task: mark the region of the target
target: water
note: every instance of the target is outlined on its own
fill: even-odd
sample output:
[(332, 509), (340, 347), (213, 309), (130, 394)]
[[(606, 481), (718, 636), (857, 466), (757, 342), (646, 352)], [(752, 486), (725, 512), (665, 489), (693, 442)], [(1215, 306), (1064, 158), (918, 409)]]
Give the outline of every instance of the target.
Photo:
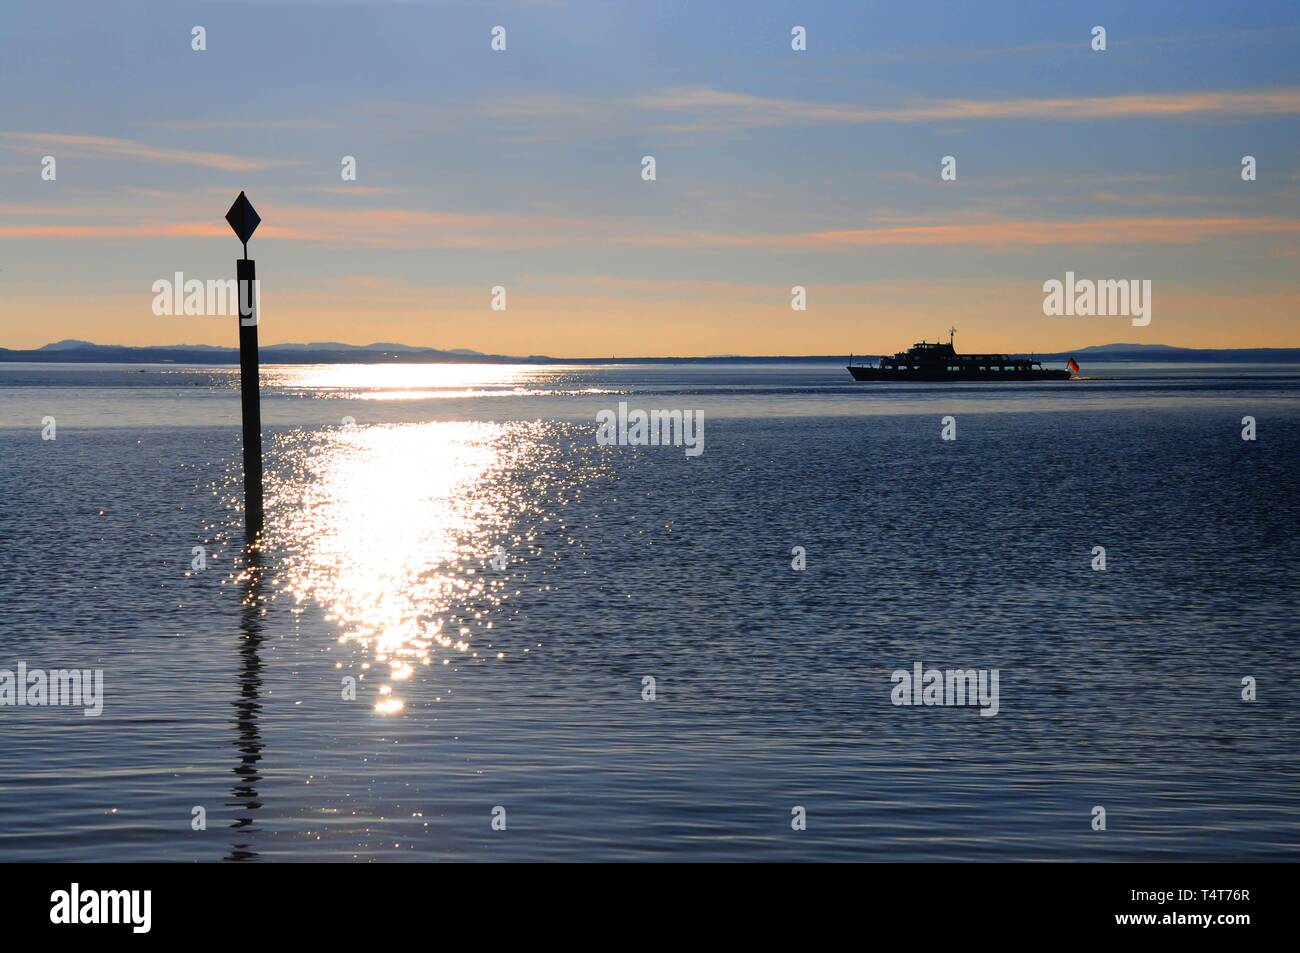
[[(97, 719), (72, 708), (0, 707), (0, 858), (7, 860), (440, 860), (444, 859), (1295, 860), (1300, 854), (1297, 792), (1300, 368), (1091, 367), (1085, 383), (855, 385), (840, 366), (400, 367), (267, 367), (263, 377), (268, 509), (265, 552), (251, 562), (243, 550), (235, 368), (0, 365), (1, 668), (103, 668), (106, 702)], [(617, 406), (703, 410), (706, 452), (595, 445), (595, 412)], [(1000, 670), (999, 709), (893, 706), (892, 671), (925, 666)], [(940, 440), (941, 416), (957, 418), (957, 441)], [(1241, 440), (1242, 416), (1257, 417), (1258, 440)], [(1242, 702), (1242, 677), (1257, 678), (1258, 700)], [(1093, 546), (1106, 547), (1107, 571), (1092, 570)], [(807, 809), (807, 830), (791, 830), (794, 806)], [(1107, 830), (1091, 830), (1094, 806), (1106, 808)], [(55, 417), (57, 439), (41, 441), (43, 417)], [(806, 549), (807, 569), (791, 569), (794, 546)], [(655, 678), (656, 701), (642, 701), (643, 678)], [(192, 570), (193, 547), (205, 548), (206, 570)], [(506, 809), (506, 831), (491, 829), (495, 807)]]

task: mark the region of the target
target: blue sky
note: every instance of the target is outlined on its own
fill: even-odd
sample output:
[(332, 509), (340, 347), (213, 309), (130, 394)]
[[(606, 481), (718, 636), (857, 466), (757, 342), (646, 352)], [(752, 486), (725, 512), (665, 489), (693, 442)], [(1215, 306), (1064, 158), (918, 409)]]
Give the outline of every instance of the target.
[[(234, 343), (229, 321), (154, 316), (151, 283), (179, 271), (196, 279), (230, 277), (240, 247), (221, 220), (232, 197), (244, 188), (266, 220), (251, 246), (264, 286), (263, 340), (383, 340), (510, 353), (600, 354), (889, 352), (957, 325), (967, 350), (1044, 350), (1121, 340), (1216, 346), (1300, 345), (1295, 315), (1300, 181), (1300, 18), (1294, 3), (422, 3), (54, 3), (13, 7), (0, 34), (0, 346), (33, 347), (63, 336), (122, 343)], [(1153, 280), (1153, 323), (1138, 330), (1119, 318), (1045, 318), (1041, 283), (1065, 274)], [(790, 287), (808, 288), (808, 311), (791, 312)], [(357, 182), (340, 180), (341, 156), (357, 157)], [(957, 181), (939, 181), (942, 156), (957, 157)], [(488, 308), (494, 285), (509, 289), (505, 313)], [(507, 51), (489, 49), (491, 27), (506, 26)], [(1255, 155), (1259, 179), (1242, 182), (1240, 159)], [(793, 25), (807, 28), (807, 52), (790, 50)], [(1093, 25), (1107, 28), (1107, 51), (1089, 49)], [(57, 180), (40, 179), (41, 156), (57, 157)], [(641, 156), (656, 157), (657, 180), (641, 181)], [(206, 28), (207, 50), (191, 50), (192, 26)]]

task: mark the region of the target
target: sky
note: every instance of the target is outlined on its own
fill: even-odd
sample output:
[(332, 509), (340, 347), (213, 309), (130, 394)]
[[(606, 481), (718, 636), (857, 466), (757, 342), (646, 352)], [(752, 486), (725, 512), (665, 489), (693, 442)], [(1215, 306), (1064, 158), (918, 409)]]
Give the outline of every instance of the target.
[[(235, 317), (155, 315), (155, 281), (232, 278), (241, 249), (223, 215), (243, 189), (264, 219), (249, 248), (262, 285), (261, 342), (383, 342), (523, 355), (588, 356), (889, 353), (956, 331), (958, 351), (1057, 351), (1119, 341), (1210, 347), (1300, 346), (1300, 7), (1292, 2), (762, 2), (159, 2), (9, 4), (0, 29), (0, 347), (31, 348), (64, 338), (128, 345), (237, 344)], [(1045, 316), (1043, 283), (1070, 273), (1093, 280), (1150, 280), (1151, 323), (1138, 328), (1125, 316)], [(806, 288), (806, 311), (791, 308), (793, 286)], [(342, 179), (343, 156), (356, 158), (356, 181)], [(506, 50), (491, 49), (493, 27), (505, 27)], [(1256, 157), (1256, 180), (1242, 180), (1245, 155)], [(806, 50), (791, 49), (794, 26), (806, 29)], [(1106, 50), (1093, 50), (1093, 27), (1106, 28)], [(941, 179), (943, 157), (955, 158), (956, 179)], [(204, 27), (206, 50), (192, 50), (193, 27)], [(505, 311), (491, 308), (496, 286), (506, 288)], [(643, 156), (655, 157), (655, 180), (643, 179)], [(43, 156), (55, 157), (55, 179), (42, 178)]]

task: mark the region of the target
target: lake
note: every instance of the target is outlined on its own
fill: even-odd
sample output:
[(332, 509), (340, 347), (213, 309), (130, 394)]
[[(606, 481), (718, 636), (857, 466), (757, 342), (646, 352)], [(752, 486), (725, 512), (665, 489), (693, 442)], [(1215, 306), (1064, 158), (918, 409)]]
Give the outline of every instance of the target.
[[(0, 364), (1, 668), (102, 670), (102, 714), (52, 705), (0, 706), (0, 858), (7, 860), (1294, 860), (1300, 857), (1300, 578), (1300, 367), (1093, 364), (1080, 382), (857, 385), (840, 365), (427, 365), (264, 366), (262, 376), (267, 512), (264, 545), (250, 555), (243, 533), (237, 367)], [(597, 444), (596, 416), (619, 406), (701, 414), (702, 448)], [(969, 705), (895, 705), (895, 672), (929, 668), (998, 672), (997, 714)]]

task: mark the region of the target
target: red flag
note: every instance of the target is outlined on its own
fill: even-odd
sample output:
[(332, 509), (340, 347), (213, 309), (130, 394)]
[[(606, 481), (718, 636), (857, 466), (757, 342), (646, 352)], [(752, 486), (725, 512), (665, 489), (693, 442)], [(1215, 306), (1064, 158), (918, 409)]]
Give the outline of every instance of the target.
[(1079, 366), (1072, 356), (1068, 359), (1067, 364), (1071, 371), (1077, 376), (1080, 374), (1080, 370)]

